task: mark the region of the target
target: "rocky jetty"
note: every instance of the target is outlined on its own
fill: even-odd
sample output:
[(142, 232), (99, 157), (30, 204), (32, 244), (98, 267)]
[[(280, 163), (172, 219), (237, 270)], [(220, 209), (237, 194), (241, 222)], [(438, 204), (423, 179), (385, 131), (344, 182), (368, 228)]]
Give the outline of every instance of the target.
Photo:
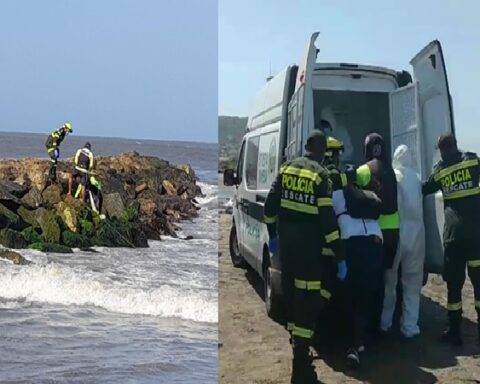
[(156, 157), (142, 156), (135, 152), (129, 152), (117, 156), (96, 157), (95, 177), (102, 183), (103, 202), (102, 213), (107, 217), (103, 220), (81, 201), (66, 195), (68, 188), (68, 174), (72, 166), (71, 162), (59, 162), (57, 171), (58, 183), (45, 188), (50, 161), (31, 158), (0, 161), (0, 244), (10, 248), (31, 248), (53, 252), (71, 252), (71, 248), (80, 248), (87, 249), (92, 246), (148, 247), (147, 239), (160, 240), (162, 235), (176, 236), (176, 223), (196, 216), (195, 198), (201, 195), (201, 189), (196, 183), (196, 179), (193, 169), (188, 165), (175, 166)]

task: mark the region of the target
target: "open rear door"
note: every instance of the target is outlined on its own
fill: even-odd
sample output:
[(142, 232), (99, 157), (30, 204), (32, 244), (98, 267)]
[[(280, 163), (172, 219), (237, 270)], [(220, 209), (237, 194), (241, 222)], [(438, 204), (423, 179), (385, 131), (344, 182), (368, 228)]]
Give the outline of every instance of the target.
[[(419, 136), (421, 151), (421, 163), (420, 174), (425, 180), (431, 172), (434, 165), (440, 158), (439, 153), (435, 148), (439, 135), (448, 132), (454, 132), (453, 113), (444, 59), (440, 43), (435, 40), (422, 49), (410, 62), (413, 67), (414, 78), (418, 92), (417, 99)], [(426, 271), (434, 273), (441, 273), (443, 268), (443, 254), (442, 239), (444, 218), (443, 213), (443, 200), (440, 192), (433, 196), (427, 196), (424, 201), (424, 218), (426, 234)]]
[(296, 119), (297, 119), (296, 128), (296, 147), (295, 151), (298, 155), (303, 151), (303, 147), (310, 132), (314, 129), (313, 108), (313, 102), (312, 79), (313, 72), (316, 63), (317, 55), (319, 51), (315, 44), (316, 41), (319, 35), (319, 32), (315, 32), (311, 36), (306, 46), (298, 69), (295, 87), (295, 93), (292, 99), (297, 106)]
[(413, 159), (413, 165), (418, 173), (422, 175), (421, 146), (421, 141), (419, 133), (419, 126), (420, 122), (418, 116), (418, 89), (416, 84), (409, 84), (390, 93), (390, 113), (392, 146), (391, 151), (393, 160), (393, 154), (396, 148), (402, 144), (407, 145), (411, 152)]

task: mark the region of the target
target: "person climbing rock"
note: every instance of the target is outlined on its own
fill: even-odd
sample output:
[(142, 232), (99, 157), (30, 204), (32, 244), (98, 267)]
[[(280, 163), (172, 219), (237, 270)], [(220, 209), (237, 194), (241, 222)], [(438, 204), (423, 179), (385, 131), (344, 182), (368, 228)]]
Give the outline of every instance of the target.
[(56, 172), (58, 159), (60, 155), (59, 147), (66, 135), (73, 132), (72, 126), (69, 122), (65, 122), (63, 126), (57, 129), (50, 134), (47, 139), (45, 143), (47, 150), (49, 156), (51, 160), (51, 163), (49, 171), (48, 180), (46, 181), (55, 182), (57, 181)]
[[(73, 170), (69, 177), (68, 191), (68, 195), (71, 196), (72, 194), (73, 179), (81, 185), (80, 196), (83, 202), (85, 201), (86, 193), (86, 187), (89, 175), (94, 167), (94, 156), (91, 150), (91, 145), (88, 141), (84, 146), (84, 147), (77, 150), (74, 160), (74, 165)], [(78, 197), (77, 193), (75, 197), (79, 198)]]

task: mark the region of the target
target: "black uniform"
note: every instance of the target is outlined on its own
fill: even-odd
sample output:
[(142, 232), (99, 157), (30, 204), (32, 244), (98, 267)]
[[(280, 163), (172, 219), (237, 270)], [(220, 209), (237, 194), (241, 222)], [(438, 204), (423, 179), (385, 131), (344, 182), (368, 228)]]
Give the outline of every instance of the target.
[(480, 323), (480, 250), (480, 226), (478, 221), (480, 217), (480, 189), (479, 185), (480, 171), (480, 164), (479, 159), (475, 153), (459, 152), (446, 161), (440, 160), (435, 166), (432, 174), (423, 186), (423, 195), (430, 194), (441, 189), (444, 199), (445, 222), (443, 235), (445, 262), (444, 277), (447, 283), (448, 295), (448, 302), (447, 306), (451, 328), (456, 332), (460, 325), (462, 310), (462, 298), (461, 293), (465, 278), (465, 267), (468, 266), (468, 273), (474, 288), (475, 306)]
[(87, 182), (87, 178), (88, 172), (93, 169), (94, 161), (94, 157), (92, 153), (89, 148), (85, 147), (77, 150), (76, 155), (74, 159), (74, 165), (73, 176), (81, 185), (86, 186)]
[(280, 259), (282, 264), (282, 284), (287, 312), (288, 327), (293, 339), (293, 371), (307, 371), (312, 368), (308, 348), (312, 340), (323, 299), (330, 299), (330, 292), (322, 285), (322, 249), (326, 246), (332, 249), (338, 261), (344, 258), (342, 245), (335, 215), (333, 209), (331, 195), (331, 184), (327, 170), (307, 155), (284, 164), (272, 186), (265, 203), (265, 221), (268, 226), (270, 238), (276, 238), (278, 229)]
[(51, 160), (51, 164), (49, 174), (49, 179), (56, 180), (56, 171), (57, 163), (59, 155), (59, 147), (61, 143), (65, 138), (66, 132), (63, 128), (59, 128), (51, 133), (46, 140), (45, 145), (47, 149), (48, 154)]

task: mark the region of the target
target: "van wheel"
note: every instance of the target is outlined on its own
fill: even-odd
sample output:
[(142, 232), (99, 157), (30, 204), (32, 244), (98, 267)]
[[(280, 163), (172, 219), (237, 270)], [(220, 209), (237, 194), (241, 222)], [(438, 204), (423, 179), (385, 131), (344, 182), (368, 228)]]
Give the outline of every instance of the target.
[(283, 304), (280, 296), (275, 290), (272, 285), (271, 272), (270, 266), (268, 262), (264, 262), (263, 272), (264, 288), (264, 295), (265, 301), (266, 311), (269, 317), (278, 322), (281, 322), (283, 319)]
[(239, 247), (237, 234), (235, 225), (232, 225), (229, 238), (229, 244), (231, 260), (234, 267), (239, 268), (243, 268), (244, 270), (247, 266), (247, 265), (243, 257), (240, 252), (240, 248)]

